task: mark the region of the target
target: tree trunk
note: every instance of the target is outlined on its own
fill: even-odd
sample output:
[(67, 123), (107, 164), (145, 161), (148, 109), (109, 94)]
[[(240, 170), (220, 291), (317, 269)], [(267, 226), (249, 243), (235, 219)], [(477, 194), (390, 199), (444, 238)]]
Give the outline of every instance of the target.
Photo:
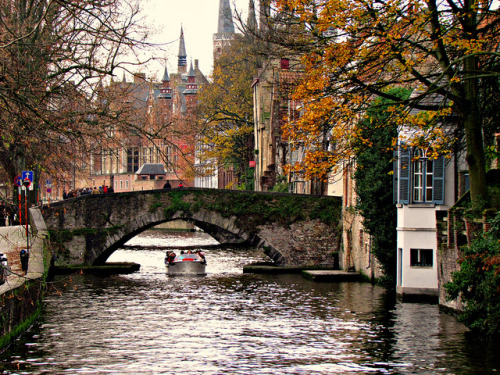
[(471, 111), (465, 115), (465, 119), (466, 149), (467, 153), (466, 158), (468, 164), (470, 183), (471, 203), (472, 201), (473, 206), (478, 208), (487, 206), (489, 202), (489, 198), (486, 179), (486, 165), (481, 128), (481, 120), (478, 115), (478, 112), (476, 108), (471, 108)]
[(477, 61), (474, 56), (470, 56), (464, 60), (465, 79), (464, 83), (465, 105), (462, 109), (466, 142), (466, 158), (469, 170), (471, 201), (474, 208), (480, 208), (488, 206), (489, 202), (489, 198), (486, 179), (486, 164), (482, 133), (482, 121), (479, 110), (478, 102), (478, 82), (475, 76), (477, 72)]

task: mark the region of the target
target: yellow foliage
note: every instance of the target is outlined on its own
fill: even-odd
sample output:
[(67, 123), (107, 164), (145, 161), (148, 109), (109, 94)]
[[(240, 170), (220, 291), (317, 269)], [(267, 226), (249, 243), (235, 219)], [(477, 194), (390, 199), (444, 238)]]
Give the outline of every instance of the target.
[[(392, 88), (414, 89), (417, 94), (407, 102), (392, 106), (388, 110), (398, 123), (412, 129), (406, 136), (406, 144), (422, 147), (432, 156), (449, 155), (456, 141), (444, 126), (444, 119), (466, 113), (468, 109), (458, 106), (468, 101), (462, 95), (466, 90), (467, 80), (476, 79), (476, 72), (464, 70), (463, 60), (473, 55), (479, 59), (494, 58), (499, 41), (495, 28), (480, 28), (488, 21), (483, 3), (464, 3), (451, 1), (458, 11), (454, 13), (444, 6), (437, 11), (431, 7), (433, 3), (419, 0), (390, 0), (375, 3), (362, 0), (273, 0), (278, 12), (291, 12), (319, 36), (313, 40), (310, 51), (301, 56), (306, 73), (293, 94), (293, 99), (303, 103), (302, 117), (287, 121), (282, 131), (287, 139), (304, 147), (305, 155), (303, 162), (288, 167), (290, 171), (302, 171), (306, 176), (323, 177), (342, 159), (353, 157), (353, 141), (368, 145), (368, 141), (362, 138), (356, 124), (368, 106), (378, 95), (382, 95)], [(465, 13), (477, 21), (475, 34), (463, 28)], [(401, 110), (413, 101), (420, 106), (420, 112), (411, 116)], [(420, 98), (436, 98), (438, 93), (442, 99), (442, 103), (434, 103), (428, 108), (420, 102)], [(496, 72), (484, 71), (484, 75), (499, 78)], [(323, 33), (333, 31), (335, 35), (324, 39)]]

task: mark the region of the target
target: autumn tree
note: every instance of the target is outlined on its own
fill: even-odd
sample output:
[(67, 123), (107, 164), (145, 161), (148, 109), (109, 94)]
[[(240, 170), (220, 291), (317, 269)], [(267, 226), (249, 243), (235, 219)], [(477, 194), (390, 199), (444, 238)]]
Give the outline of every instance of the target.
[[(107, 76), (112, 76), (117, 68), (124, 63), (124, 56), (144, 42), (144, 35), (136, 22), (139, 9), (131, 2), (125, 0), (85, 1), (59, 0), (0, 0), (0, 101), (0, 126), (2, 137), (0, 141), (0, 164), (7, 178), (11, 181), (23, 168), (41, 170), (49, 174), (69, 169), (71, 163), (75, 169), (75, 160), (84, 149), (101, 139), (112, 136), (111, 112), (104, 101), (95, 101), (99, 82)], [(109, 120), (98, 122), (98, 118)]]
[[(305, 168), (309, 175), (326, 178), (328, 172), (334, 169), (340, 160), (353, 155), (352, 141), (361, 137), (356, 123), (376, 96), (387, 98), (408, 109), (418, 109), (418, 115), (410, 116), (408, 111), (400, 116), (399, 123), (413, 127), (414, 134), (405, 143), (430, 150), (436, 155), (450, 153), (453, 147), (463, 143), (470, 174), (471, 196), (475, 203), (487, 201), (485, 148), (492, 140), (485, 137), (491, 127), (490, 104), (498, 101), (498, 64), (499, 22), (498, 11), (492, 1), (461, 1), (448, 0), (443, 2), (414, 0), (406, 1), (393, 0), (370, 2), (359, 0), (334, 1), (330, 0), (274, 0), (274, 4), (281, 18), (294, 25), (301, 24), (308, 33), (309, 42), (298, 46), (305, 53), (303, 59), (306, 77), (295, 93), (295, 98), (304, 101), (304, 112), (301, 120), (286, 129), (290, 137), (308, 146), (308, 153), (300, 168)], [(387, 90), (394, 87), (413, 89), (413, 96), (402, 101)], [(325, 147), (325, 142), (334, 143), (335, 147)], [(447, 119), (453, 118), (453, 127)]]
[(215, 160), (222, 165), (235, 165), (241, 177), (245, 172), (249, 162), (252, 158), (253, 146), (253, 101), (251, 84), (258, 65), (258, 60), (245, 36), (236, 34), (235, 38), (216, 61), (214, 67), (212, 82), (205, 86), (200, 95), (200, 114), (202, 118), (201, 141), (205, 146), (201, 148), (201, 159)]
[[(391, 188), (393, 183), (392, 166), (393, 155), (392, 142), (398, 131), (397, 119), (399, 114), (389, 110), (393, 104), (389, 99), (377, 98), (367, 110), (366, 115), (356, 124), (359, 131), (359, 139), (352, 143), (355, 149), (356, 169), (354, 176), (357, 199), (356, 207), (363, 218), (363, 226), (372, 238), (371, 250), (381, 265), (389, 285), (393, 285), (396, 274), (396, 253), (392, 250), (397, 247), (395, 229), (397, 225), (397, 211), (393, 201), (393, 193)], [(389, 93), (403, 99), (408, 97), (410, 93), (404, 90), (394, 89)]]

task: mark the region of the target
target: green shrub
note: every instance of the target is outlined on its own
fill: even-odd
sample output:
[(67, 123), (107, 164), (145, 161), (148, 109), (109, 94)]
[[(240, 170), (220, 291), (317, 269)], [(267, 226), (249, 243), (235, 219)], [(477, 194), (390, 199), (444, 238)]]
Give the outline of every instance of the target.
[(460, 270), (453, 273), (451, 282), (444, 284), (449, 300), (461, 297), (463, 304), (463, 311), (459, 315), (459, 319), (473, 331), (490, 336), (500, 336), (500, 213), (497, 213), (492, 222), (492, 227), (490, 231), (476, 239), (468, 246), (463, 249), (463, 257), (459, 260)]

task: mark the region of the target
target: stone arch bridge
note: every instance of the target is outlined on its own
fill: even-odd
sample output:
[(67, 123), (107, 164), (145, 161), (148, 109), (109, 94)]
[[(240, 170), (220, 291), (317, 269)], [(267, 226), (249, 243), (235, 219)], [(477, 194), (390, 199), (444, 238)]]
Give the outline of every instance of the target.
[(235, 243), (244, 243), (263, 248), (265, 253), (279, 266), (334, 266), (335, 255), (339, 250), (341, 234), (341, 199), (336, 197), (241, 191), (209, 189), (185, 188), (169, 190), (157, 190), (93, 195), (89, 195), (57, 202), (39, 208), (49, 234), (50, 246), (56, 266), (79, 265), (85, 266), (103, 264), (111, 254), (140, 232), (164, 222), (181, 219), (192, 223), (211, 235), (222, 244)]

